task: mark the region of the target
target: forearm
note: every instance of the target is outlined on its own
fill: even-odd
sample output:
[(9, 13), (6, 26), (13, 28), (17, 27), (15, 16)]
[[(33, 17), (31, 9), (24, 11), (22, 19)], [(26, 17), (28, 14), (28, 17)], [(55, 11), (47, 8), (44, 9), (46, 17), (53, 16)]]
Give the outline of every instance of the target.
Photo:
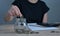
[(45, 13), (43, 19), (43, 23), (47, 23), (48, 19), (47, 13)]
[(10, 21), (15, 17), (7, 15), (6, 15), (4, 19), (6, 21)]

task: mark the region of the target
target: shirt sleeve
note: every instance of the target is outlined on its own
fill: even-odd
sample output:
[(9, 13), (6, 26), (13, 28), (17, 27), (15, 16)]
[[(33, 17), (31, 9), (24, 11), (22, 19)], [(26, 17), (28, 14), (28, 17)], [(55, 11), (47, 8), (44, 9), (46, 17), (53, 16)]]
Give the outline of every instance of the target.
[(49, 7), (47, 6), (45, 2), (42, 2), (42, 10), (44, 14), (49, 11)]
[(20, 7), (21, 6), (20, 1), (21, 0), (16, 0), (11, 4), (13, 5), (17, 5), (15, 6)]

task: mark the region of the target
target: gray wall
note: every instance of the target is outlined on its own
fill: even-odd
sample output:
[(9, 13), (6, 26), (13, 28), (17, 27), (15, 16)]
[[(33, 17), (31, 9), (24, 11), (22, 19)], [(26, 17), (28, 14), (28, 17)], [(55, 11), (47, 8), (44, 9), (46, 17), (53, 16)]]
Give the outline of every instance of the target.
[[(6, 14), (10, 7), (12, 2), (14, 1), (12, 0), (0, 0), (0, 24), (8, 23), (9, 22), (5, 22), (4, 19), (5, 14)], [(11, 23), (10, 21), (9, 23)]]
[(60, 22), (60, 0), (44, 0), (49, 7), (50, 7), (50, 11), (48, 13), (48, 21), (49, 23)]
[[(60, 6), (59, 2), (60, 4), (60, 0), (42, 0), (46, 2), (46, 3), (50, 9), (48, 13), (48, 21), (49, 23), (60, 22)], [(11, 3), (15, 0), (0, 0), (0, 24), (8, 23), (7, 22), (5, 22), (3, 18), (4, 18), (4, 17), (11, 5)], [(11, 22), (10, 22), (9, 23), (13, 23)], [(14, 22), (14, 21), (13, 20), (13, 22)]]

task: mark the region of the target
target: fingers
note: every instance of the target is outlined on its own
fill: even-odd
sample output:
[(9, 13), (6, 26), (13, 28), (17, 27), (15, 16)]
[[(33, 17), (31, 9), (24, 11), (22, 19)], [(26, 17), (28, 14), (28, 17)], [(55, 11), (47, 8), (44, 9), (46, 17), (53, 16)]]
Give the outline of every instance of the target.
[(15, 7), (14, 11), (15, 9), (15, 14), (18, 16), (22, 16), (22, 14), (18, 7), (16, 5)]
[(13, 16), (15, 15), (15, 11), (12, 9), (11, 8), (8, 12), (8, 15)]
[(16, 16), (15, 10), (13, 10), (12, 11), (11, 10), (12, 16)]
[(8, 12), (8, 15), (13, 16), (19, 16), (20, 14), (21, 13), (14, 11), (16, 10), (12, 10)]
[(20, 13), (17, 11), (15, 11), (15, 15), (18, 16), (20, 16)]
[(12, 16), (22, 16), (22, 15), (18, 7), (16, 6), (12, 6), (10, 10), (8, 12), (9, 15)]

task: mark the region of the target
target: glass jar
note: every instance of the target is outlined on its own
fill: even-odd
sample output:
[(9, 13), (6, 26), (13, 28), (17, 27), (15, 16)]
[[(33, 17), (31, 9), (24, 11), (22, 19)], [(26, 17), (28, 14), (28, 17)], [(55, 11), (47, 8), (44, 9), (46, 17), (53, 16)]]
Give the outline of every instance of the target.
[(14, 27), (15, 31), (21, 33), (19, 32), (24, 32), (24, 31), (27, 27), (27, 25), (26, 18), (20, 17), (18, 16), (16, 19), (16, 21)]

